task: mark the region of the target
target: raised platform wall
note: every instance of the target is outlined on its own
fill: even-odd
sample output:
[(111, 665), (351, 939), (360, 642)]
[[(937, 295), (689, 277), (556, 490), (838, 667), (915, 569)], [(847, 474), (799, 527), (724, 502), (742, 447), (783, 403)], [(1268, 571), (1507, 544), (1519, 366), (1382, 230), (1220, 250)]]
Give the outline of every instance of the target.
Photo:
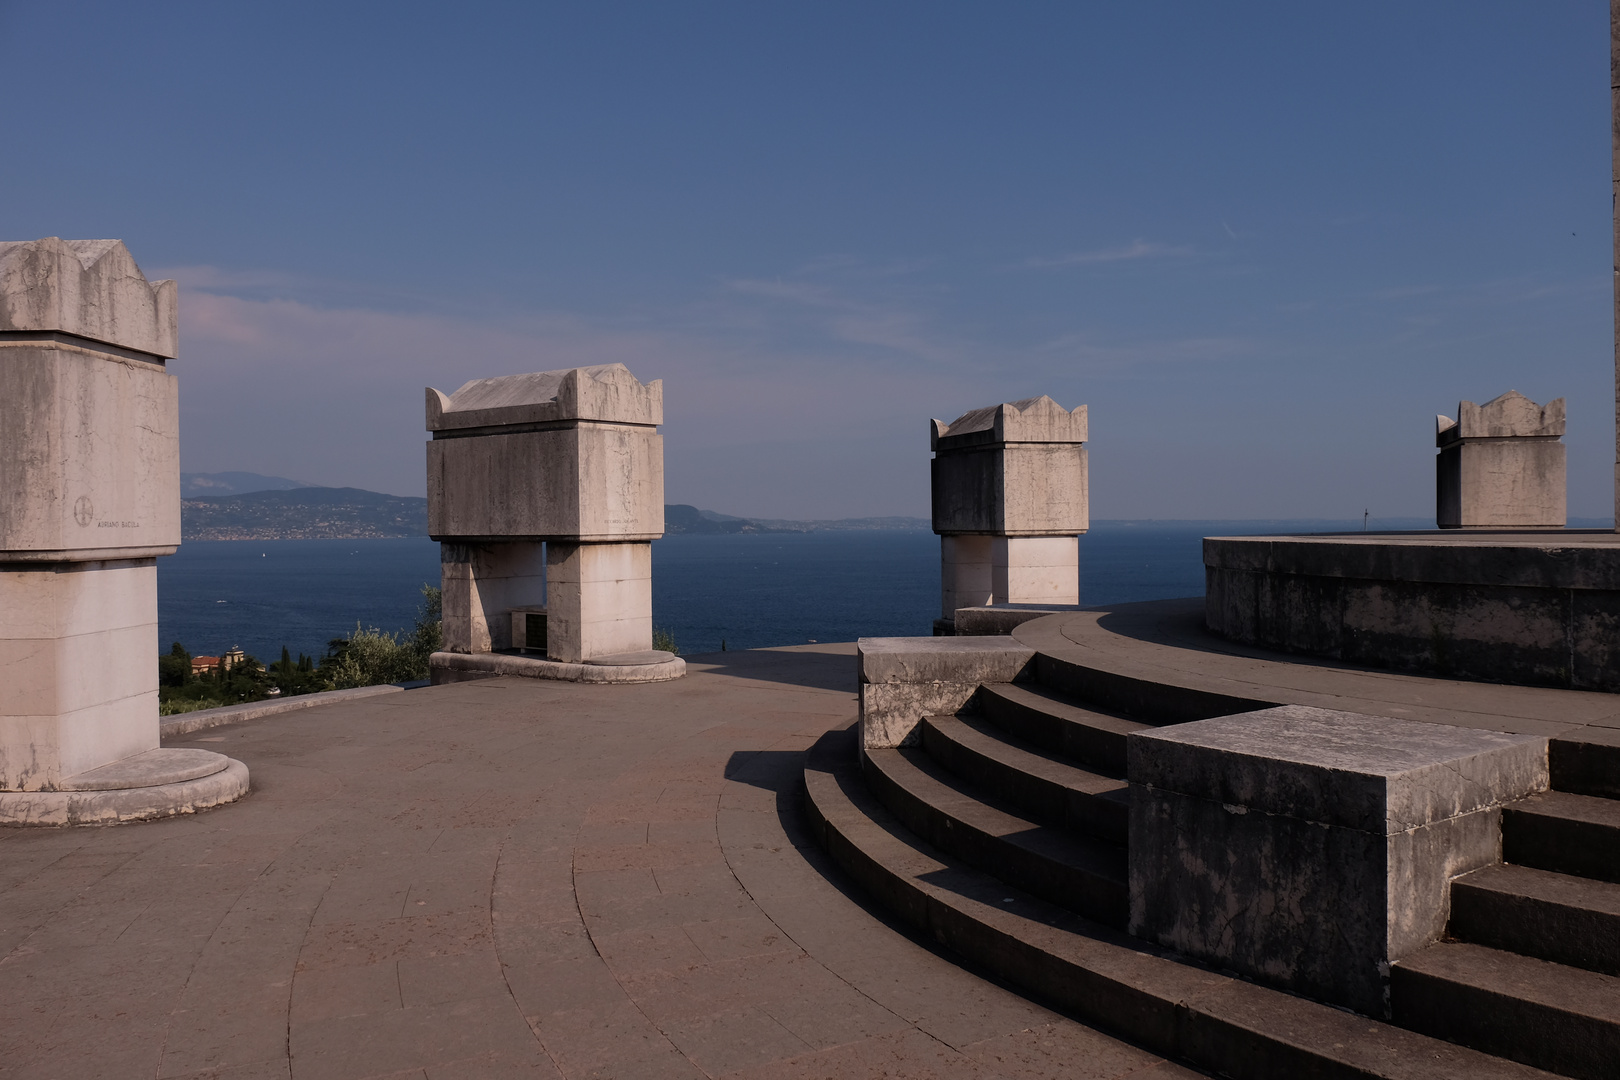
[(1205, 619), (1210, 630), (1230, 640), (1356, 664), (1488, 681), (1620, 692), (1620, 550), (1611, 533), (1494, 534), (1464, 541), (1454, 534), (1430, 541), (1427, 533), (1390, 536), (1211, 538), (1204, 541), (1206, 576)]

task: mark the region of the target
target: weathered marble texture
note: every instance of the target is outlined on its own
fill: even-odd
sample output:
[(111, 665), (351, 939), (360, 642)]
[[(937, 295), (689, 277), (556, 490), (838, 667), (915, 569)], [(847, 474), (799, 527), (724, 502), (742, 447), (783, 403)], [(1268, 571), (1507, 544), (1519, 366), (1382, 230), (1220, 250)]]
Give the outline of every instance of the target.
[(1375, 1016), (1387, 1017), (1389, 965), (1444, 932), (1452, 877), (1501, 860), (1500, 805), (1548, 787), (1546, 740), (1296, 706), (1287, 706), (1138, 732), (1128, 736), (1128, 772), (1131, 788), (1129, 867), (1132, 934), (1292, 991)]
[(953, 714), (970, 700), (980, 683), (1006, 683), (1031, 678), (1035, 651), (1006, 637), (919, 637), (915, 638), (861, 638), (856, 646), (859, 681), (859, 728), (862, 747), (873, 749), (915, 745), (919, 737), (919, 725), (924, 716)]

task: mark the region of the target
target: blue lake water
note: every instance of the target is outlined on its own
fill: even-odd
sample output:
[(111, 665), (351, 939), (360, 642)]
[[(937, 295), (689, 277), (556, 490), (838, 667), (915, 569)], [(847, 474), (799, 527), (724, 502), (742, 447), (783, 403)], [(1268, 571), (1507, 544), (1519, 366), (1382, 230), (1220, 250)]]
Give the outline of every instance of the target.
[[(686, 655), (732, 649), (929, 633), (939, 605), (939, 540), (927, 531), (844, 531), (795, 534), (677, 535), (653, 542), (654, 624), (670, 631)], [(412, 625), (423, 583), (438, 583), (438, 545), (425, 538), (379, 540), (187, 541), (173, 557), (159, 560), (159, 630), (162, 649), (177, 639), (195, 654), (216, 654), (236, 644), (265, 663), (279, 658), (281, 647), (319, 657), (330, 639), (348, 635), (358, 623), (392, 632)], [(1185, 522), (1132, 524), (1100, 521), (1080, 540), (1082, 603), (1106, 604), (1202, 594), (1201, 537), (1220, 533), (1284, 531), (1290, 523)]]

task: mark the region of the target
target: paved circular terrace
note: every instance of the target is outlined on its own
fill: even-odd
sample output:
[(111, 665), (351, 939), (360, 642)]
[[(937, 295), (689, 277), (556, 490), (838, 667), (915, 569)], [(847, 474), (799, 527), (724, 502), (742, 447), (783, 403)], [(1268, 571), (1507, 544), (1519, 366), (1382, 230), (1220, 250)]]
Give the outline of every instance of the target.
[(254, 790), (239, 803), (191, 817), (103, 829), (0, 829), (0, 1076), (330, 1080), (505, 1077), (1080, 1077), (1164, 1080), (1195, 1075), (970, 974), (881, 921), (800, 830), (802, 751), (828, 729), (854, 720), (853, 645), (718, 654), (693, 660), (686, 680), (647, 686), (595, 686), (500, 678), (346, 701), (193, 733), (169, 743), (225, 752), (249, 765)]

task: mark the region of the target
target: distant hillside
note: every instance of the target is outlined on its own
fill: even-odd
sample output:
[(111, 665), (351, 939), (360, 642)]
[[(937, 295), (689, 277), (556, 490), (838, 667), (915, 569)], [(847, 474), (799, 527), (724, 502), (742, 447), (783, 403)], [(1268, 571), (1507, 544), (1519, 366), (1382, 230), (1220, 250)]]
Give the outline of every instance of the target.
[(427, 506), (425, 498), (400, 497), (352, 488), (300, 487), (288, 490), (264, 490), (243, 494), (182, 499), (182, 537), (188, 540), (283, 539), (353, 539), (419, 536), (427, 534)]
[(835, 519), (801, 520), (775, 519), (752, 519), (751, 523), (763, 532), (792, 532), (896, 530), (930, 530), (933, 523), (928, 519), (900, 516)]
[(303, 488), (311, 486), (298, 481), (248, 472), (222, 472), (218, 473), (181, 473), (181, 498), (193, 498), (241, 494), (269, 490), (285, 490)]
[[(185, 540), (353, 539), (423, 536), (427, 534), (426, 499), (415, 497), (401, 497), (352, 488), (301, 487), (182, 498), (182, 535)], [(808, 532), (833, 530), (926, 529), (930, 524), (926, 519), (903, 517), (862, 518), (812, 521), (746, 519), (724, 515), (683, 504), (665, 505), (666, 535)], [(217, 476), (256, 474), (211, 474)]]

